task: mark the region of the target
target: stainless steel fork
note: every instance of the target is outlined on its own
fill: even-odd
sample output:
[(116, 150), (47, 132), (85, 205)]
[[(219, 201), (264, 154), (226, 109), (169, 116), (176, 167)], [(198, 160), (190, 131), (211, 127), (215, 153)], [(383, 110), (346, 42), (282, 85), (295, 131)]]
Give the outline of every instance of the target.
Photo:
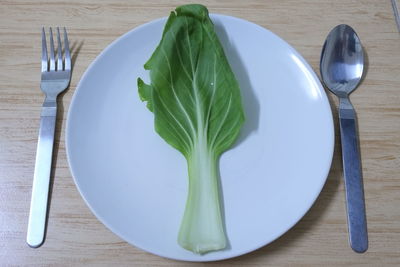
[(42, 245), (44, 241), (47, 213), (51, 170), (55, 128), (57, 111), (57, 96), (69, 86), (71, 75), (71, 57), (66, 29), (64, 27), (64, 59), (63, 54), (62, 45), (59, 28), (57, 26), (57, 40), (58, 44), (57, 51), (57, 61), (55, 53), (52, 28), (49, 29), (50, 41), (49, 57), (48, 55), (45, 29), (42, 27), (42, 47), (41, 80), (41, 89), (45, 95), (45, 100), (42, 107), (39, 134), (33, 183), (31, 202), (27, 235), (27, 242), (30, 247), (36, 248)]

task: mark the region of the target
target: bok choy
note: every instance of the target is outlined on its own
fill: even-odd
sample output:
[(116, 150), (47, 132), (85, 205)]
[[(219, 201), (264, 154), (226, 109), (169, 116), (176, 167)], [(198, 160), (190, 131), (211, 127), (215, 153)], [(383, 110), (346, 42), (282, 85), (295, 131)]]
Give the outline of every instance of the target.
[(231, 69), (219, 40), (214, 30), (214, 26), (208, 15), (208, 10), (202, 5), (192, 4), (178, 7), (170, 15), (166, 23), (160, 43), (144, 66), (150, 75), (150, 84), (146, 84), (142, 79), (138, 78), (138, 85), (139, 95), (142, 101), (146, 101), (148, 109), (154, 113), (155, 130), (165, 141), (183, 154), (187, 160), (189, 179), (188, 197), (178, 237), (178, 243), (184, 248), (199, 254), (222, 249), (226, 247), (226, 239), (222, 217), (219, 192), (218, 162), (219, 156), (233, 144), (237, 137), (244, 120), (244, 114), (242, 106), (239, 85)]

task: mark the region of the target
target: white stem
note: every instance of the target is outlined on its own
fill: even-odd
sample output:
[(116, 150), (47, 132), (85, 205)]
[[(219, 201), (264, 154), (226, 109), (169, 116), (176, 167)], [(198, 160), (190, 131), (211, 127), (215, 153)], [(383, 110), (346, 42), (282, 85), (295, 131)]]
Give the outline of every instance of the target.
[(214, 153), (209, 151), (204, 142), (198, 142), (194, 147), (193, 152), (188, 160), (189, 178), (189, 188), (188, 197), (184, 214), (178, 238), (178, 243), (184, 248), (199, 254), (222, 249), (226, 247), (226, 237), (224, 231), (220, 205), (218, 179), (217, 158)]

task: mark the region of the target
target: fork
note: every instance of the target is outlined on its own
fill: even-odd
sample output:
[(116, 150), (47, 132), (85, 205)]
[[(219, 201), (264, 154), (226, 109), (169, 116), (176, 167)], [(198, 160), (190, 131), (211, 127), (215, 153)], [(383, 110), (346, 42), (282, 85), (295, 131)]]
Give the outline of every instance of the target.
[(56, 60), (53, 37), (52, 28), (49, 29), (50, 41), (49, 57), (48, 55), (45, 30), (43, 26), (42, 31), (42, 47), (41, 70), (41, 89), (45, 95), (45, 100), (42, 107), (35, 166), (33, 182), (31, 202), (27, 235), (27, 242), (30, 247), (36, 248), (42, 245), (44, 241), (47, 213), (51, 170), (55, 128), (56, 124), (57, 106), (57, 96), (69, 86), (71, 75), (71, 59), (67, 34), (64, 26), (64, 61), (63, 54), (59, 27), (57, 27), (57, 40), (58, 44), (57, 51), (57, 60)]

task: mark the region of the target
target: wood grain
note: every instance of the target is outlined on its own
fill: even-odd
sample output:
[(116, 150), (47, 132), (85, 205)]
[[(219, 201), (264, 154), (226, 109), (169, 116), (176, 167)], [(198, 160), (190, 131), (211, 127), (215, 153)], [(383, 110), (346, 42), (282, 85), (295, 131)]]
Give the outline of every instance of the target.
[[(341, 175), (340, 149), (337, 142), (332, 168), (325, 186), (316, 203), (301, 221), (286, 234), (271, 244), (247, 255), (224, 261), (209, 264), (178, 262), (154, 256), (129, 245), (107, 230), (91, 213), (77, 191), (68, 168), (65, 150), (65, 124), (68, 107), (77, 84), (86, 68), (105, 47), (116, 38), (138, 25), (166, 15), (183, 1), (114, 1), (110, 0), (34, 1), (22, 1), (0, 0), (0, 200), (0, 266), (36, 265), (41, 266), (111, 265), (126, 266), (316, 266), (326, 265), (331, 266), (363, 265), (372, 266), (400, 266), (400, 260), (400, 76), (400, 37), (396, 27), (390, 0), (381, 1), (369, 0), (279, 0), (264, 1), (260, 0), (198, 1), (208, 6), (211, 12), (237, 16), (261, 25), (281, 36), (298, 50), (318, 73), (319, 57), (323, 41), (331, 28), (340, 23), (350, 24), (356, 29), (366, 50), (368, 58), (367, 74), (361, 86), (351, 97), (358, 113), (369, 236), (369, 251), (361, 255), (352, 252), (348, 245), (345, 213), (344, 190)], [(60, 106), (56, 137), (56, 155), (54, 159), (54, 178), (46, 242), (40, 249), (31, 249), (26, 245), (25, 240), (40, 111), (43, 97), (39, 89), (40, 75), (40, 30), (42, 25), (49, 26), (65, 25), (68, 29), (74, 55), (74, 69), (70, 88), (59, 100)], [(337, 102), (335, 98), (329, 95), (335, 118)]]

